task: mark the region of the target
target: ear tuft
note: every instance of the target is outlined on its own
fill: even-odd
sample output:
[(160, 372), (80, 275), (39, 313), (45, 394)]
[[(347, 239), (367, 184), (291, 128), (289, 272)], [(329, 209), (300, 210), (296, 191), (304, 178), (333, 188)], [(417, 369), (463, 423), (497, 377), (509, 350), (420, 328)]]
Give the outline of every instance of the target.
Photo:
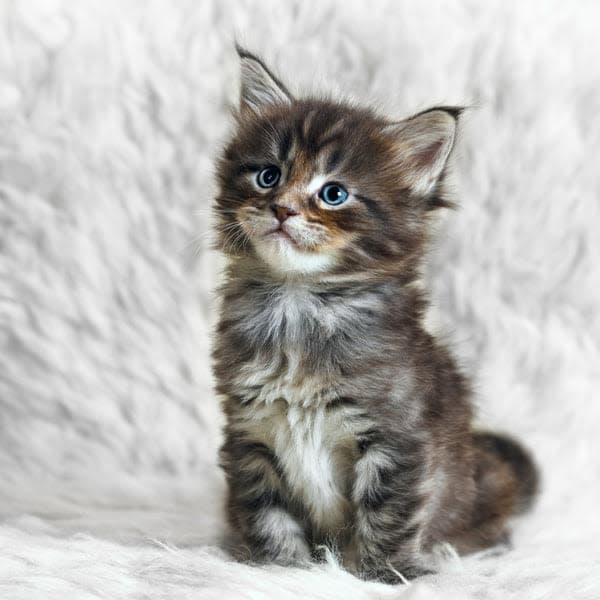
[(292, 96), (287, 89), (281, 82), (267, 67), (262, 60), (236, 43), (236, 49), (241, 61), (240, 111), (249, 110), (260, 112), (275, 105), (292, 103)]
[(385, 134), (391, 136), (400, 165), (402, 176), (414, 195), (421, 196), (426, 196), (435, 190), (437, 184), (441, 178), (455, 140), (458, 119), (463, 110), (459, 107), (436, 107), (422, 112), (399, 123), (391, 124), (385, 127)]

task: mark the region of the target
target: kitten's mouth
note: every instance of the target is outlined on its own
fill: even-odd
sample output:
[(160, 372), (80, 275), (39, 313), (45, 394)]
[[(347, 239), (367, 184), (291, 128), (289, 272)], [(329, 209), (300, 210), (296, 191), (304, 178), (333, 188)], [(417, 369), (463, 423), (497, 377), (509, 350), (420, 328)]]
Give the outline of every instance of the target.
[(293, 244), (296, 245), (295, 241), (288, 232), (281, 227), (278, 227), (266, 233), (265, 237), (270, 237), (278, 239), (283, 239), (287, 240)]

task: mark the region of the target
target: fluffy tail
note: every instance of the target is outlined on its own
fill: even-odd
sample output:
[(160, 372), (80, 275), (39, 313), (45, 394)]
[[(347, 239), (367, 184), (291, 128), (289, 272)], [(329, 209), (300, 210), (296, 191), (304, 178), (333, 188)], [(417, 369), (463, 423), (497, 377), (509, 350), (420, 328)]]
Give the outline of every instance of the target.
[(504, 499), (505, 509), (509, 508), (506, 504), (510, 504), (512, 514), (521, 514), (530, 508), (537, 494), (539, 486), (539, 472), (529, 452), (516, 441), (505, 435), (486, 432), (476, 432), (474, 436), (474, 444), (479, 453), (476, 475), (479, 495), (483, 495), (488, 501), (495, 497), (496, 501)]
[(538, 489), (539, 473), (529, 453), (518, 443), (507, 436), (485, 432), (474, 432), (473, 437), (473, 444), (475, 455), (474, 481), (476, 489), (475, 497), (470, 518), (456, 535), (452, 536), (450, 540), (459, 552), (466, 553), (483, 549), (499, 543), (508, 542), (510, 538), (507, 523), (511, 516), (524, 512), (531, 506)]

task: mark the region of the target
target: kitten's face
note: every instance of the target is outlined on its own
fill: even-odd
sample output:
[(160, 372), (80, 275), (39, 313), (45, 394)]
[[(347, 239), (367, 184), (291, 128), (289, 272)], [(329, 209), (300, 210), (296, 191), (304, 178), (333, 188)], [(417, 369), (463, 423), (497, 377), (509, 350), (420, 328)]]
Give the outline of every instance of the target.
[(220, 194), (217, 199), (218, 230), (221, 248), (230, 255), (252, 257), (276, 276), (320, 277), (333, 274), (354, 275), (366, 272), (392, 272), (411, 267), (422, 251), (426, 225), (425, 212), (444, 203), (437, 194), (441, 175), (454, 138), (455, 116), (450, 109), (428, 111), (401, 123), (390, 123), (365, 110), (327, 101), (315, 100), (296, 101), (257, 58), (242, 52), (242, 96), (237, 131), (219, 164)]

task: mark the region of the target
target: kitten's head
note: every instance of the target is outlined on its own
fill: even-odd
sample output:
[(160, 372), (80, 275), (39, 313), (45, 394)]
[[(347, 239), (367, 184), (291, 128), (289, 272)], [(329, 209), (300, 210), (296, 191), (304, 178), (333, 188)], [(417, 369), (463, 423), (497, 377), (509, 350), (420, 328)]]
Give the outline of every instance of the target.
[(304, 277), (316, 279), (340, 275), (353, 277), (368, 274), (396, 274), (413, 272), (422, 254), (427, 231), (427, 212), (448, 204), (441, 196), (441, 187), (446, 163), (454, 142), (459, 109), (447, 107), (433, 108), (400, 122), (387, 121), (370, 110), (322, 99), (295, 99), (259, 58), (239, 48), (242, 74), (240, 105), (236, 117), (237, 129), (218, 165), (220, 192), (216, 201), (219, 247), (229, 256), (245, 256), (276, 277)]

